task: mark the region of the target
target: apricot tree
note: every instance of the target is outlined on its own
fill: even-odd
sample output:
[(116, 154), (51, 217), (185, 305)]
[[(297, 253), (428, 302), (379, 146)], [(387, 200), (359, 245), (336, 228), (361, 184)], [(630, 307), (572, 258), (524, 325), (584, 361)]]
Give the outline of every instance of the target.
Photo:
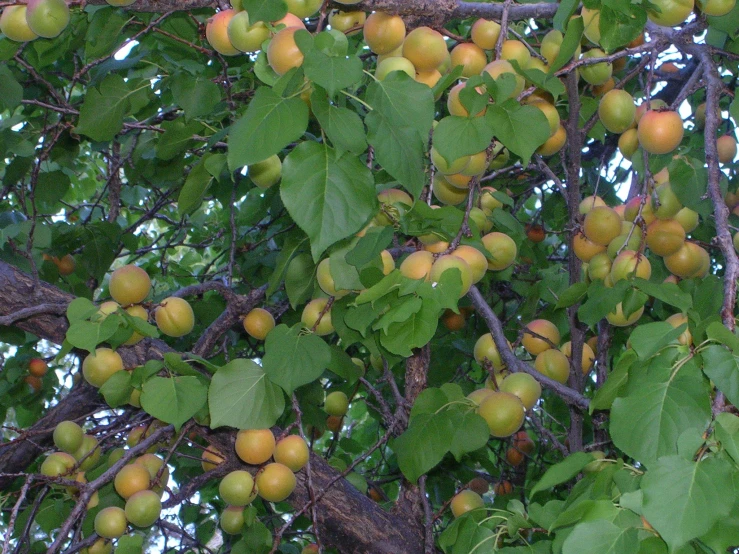
[(11, 0), (0, 2), (0, 182), (0, 394), (0, 528), (2, 552), (415, 553), (720, 553), (739, 547), (739, 340), (735, 328), (739, 203), (735, 166), (739, 16), (733, 0), (595, 0), (542, 3), (390, 0)]

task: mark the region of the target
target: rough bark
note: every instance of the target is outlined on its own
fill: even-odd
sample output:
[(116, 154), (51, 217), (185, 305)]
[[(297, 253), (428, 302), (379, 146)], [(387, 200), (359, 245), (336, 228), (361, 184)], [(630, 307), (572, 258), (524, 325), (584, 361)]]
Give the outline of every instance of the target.
[[(313, 486), (316, 491), (328, 490), (317, 503), (317, 517), (323, 542), (343, 553), (416, 554), (423, 552), (422, 532), (419, 522), (402, 514), (388, 513), (346, 481), (318, 455), (311, 456)], [(0, 474), (24, 472), (51, 443), (51, 434), (58, 421), (79, 418), (105, 406), (97, 390), (84, 383), (77, 386), (27, 432), (28, 439), (15, 442), (0, 448)], [(42, 303), (69, 304), (75, 297), (41, 281), (37, 290), (31, 276), (0, 260), (0, 315), (7, 315)], [(66, 317), (57, 315), (39, 314), (15, 323), (17, 327), (58, 344), (63, 341), (68, 325)], [(162, 341), (148, 339), (135, 346), (118, 349), (127, 367), (133, 367), (151, 359), (158, 359), (171, 348)], [(297, 474), (298, 486), (289, 501), (297, 510), (309, 503), (307, 480), (304, 470)], [(206, 431), (207, 438), (223, 452), (233, 453), (234, 433)], [(0, 477), (0, 490), (6, 489), (13, 479)]]
[[(504, 3), (482, 3), (457, 0), (366, 0), (351, 8), (367, 11), (385, 11), (389, 13), (425, 18), (437, 25), (452, 18), (460, 18), (479, 17), (491, 19), (500, 19), (503, 13)], [(215, 0), (138, 0), (126, 9), (130, 11), (162, 13), (173, 11), (187, 11), (203, 8), (216, 8), (219, 3)], [(508, 11), (508, 21), (532, 18), (552, 18), (556, 12), (559, 4), (542, 2), (533, 4), (510, 5)], [(93, 5), (105, 5), (107, 0), (85, 0), (81, 3)], [(69, 4), (80, 4), (80, 0), (72, 0)], [(336, 4), (331, 7), (346, 8), (340, 4)], [(18, 3), (27, 3), (29, 0), (19, 0)]]

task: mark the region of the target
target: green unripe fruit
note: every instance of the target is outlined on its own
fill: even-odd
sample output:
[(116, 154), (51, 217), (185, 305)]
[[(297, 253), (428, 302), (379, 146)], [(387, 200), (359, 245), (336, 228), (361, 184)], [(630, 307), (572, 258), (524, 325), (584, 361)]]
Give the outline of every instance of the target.
[(245, 522), (243, 513), (244, 509), (240, 506), (227, 506), (221, 514), (220, 525), (223, 531), (232, 535), (241, 533)]
[(349, 402), (347, 395), (341, 391), (335, 391), (328, 394), (325, 401), (324, 409), (329, 415), (337, 417), (342, 417), (347, 413)]
[(130, 523), (138, 527), (149, 527), (155, 523), (159, 518), (162, 506), (159, 496), (156, 492), (149, 490), (143, 490), (132, 495), (127, 501), (125, 505), (125, 516)]
[(53, 441), (56, 447), (65, 452), (71, 454), (78, 450), (82, 444), (84, 433), (81, 427), (73, 421), (61, 421), (56, 427), (53, 433)]
[(224, 477), (219, 485), (219, 493), (222, 499), (228, 504), (234, 506), (245, 506), (253, 501), (254, 495), (254, 481), (250, 473), (242, 470), (238, 470), (230, 473)]
[(128, 523), (126, 517), (124, 510), (118, 507), (108, 507), (101, 510), (96, 516), (94, 522), (94, 528), (96, 533), (103, 538), (112, 539), (121, 537), (125, 532)]
[(53, 38), (59, 35), (67, 26), (70, 20), (70, 14), (68, 6), (64, 0), (29, 0), (27, 7), (26, 19), (29, 26), (33, 32), (42, 37), (47, 38)]

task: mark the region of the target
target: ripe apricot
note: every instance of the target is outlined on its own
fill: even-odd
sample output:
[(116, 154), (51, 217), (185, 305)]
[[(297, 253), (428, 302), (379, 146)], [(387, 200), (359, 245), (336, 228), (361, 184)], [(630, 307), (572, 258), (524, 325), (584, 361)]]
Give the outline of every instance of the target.
[(108, 348), (97, 348), (95, 352), (90, 354), (83, 360), (82, 367), (83, 375), (86, 381), (96, 388), (101, 387), (114, 373), (123, 369), (123, 362), (119, 354)]
[(523, 423), (525, 415), (525, 409), (520, 399), (515, 395), (505, 392), (495, 392), (495, 391), (482, 401), (478, 410), (479, 415), (485, 419), (490, 431), (491, 436), (501, 438), (510, 436), (518, 430)]
[(292, 493), (296, 486), (297, 482), (294, 473), (286, 466), (279, 463), (271, 463), (266, 466), (257, 474), (256, 479), (258, 490), (258, 494), (264, 499), (271, 502), (280, 502), (284, 500)]
[(473, 43), (483, 50), (491, 50), (495, 48), (500, 34), (501, 29), (500, 24), (495, 21), (483, 19), (476, 19), (471, 28), (470, 35)]
[(455, 518), (459, 517), (464, 514), (470, 511), (481, 508), (485, 505), (481, 496), (472, 490), (466, 489), (456, 494), (450, 504), (452, 512)]
[(451, 58), (451, 67), (462, 66), (462, 77), (470, 77), (479, 75), (488, 62), (484, 51), (478, 46), (473, 43), (460, 43), (453, 48), (450, 54)]
[(291, 471), (296, 472), (303, 468), (307, 464), (309, 457), (309, 449), (304, 439), (298, 435), (291, 435), (282, 439), (275, 444), (274, 457), (275, 462), (280, 463), (288, 467)]
[(526, 410), (531, 409), (537, 402), (541, 395), (541, 386), (537, 380), (529, 374), (521, 372), (517, 372), (508, 375), (499, 383), (499, 387), (502, 392), (507, 392), (516, 396), (520, 399)]
[(561, 351), (554, 349), (547, 349), (537, 355), (534, 364), (535, 369), (540, 373), (562, 384), (566, 384), (569, 377), (570, 367), (569, 360)]
[(204, 450), (201, 456), (201, 466), (204, 471), (210, 471), (214, 469), (219, 465), (225, 461), (225, 457), (213, 446), (208, 446), (207, 450)]
[(208, 19), (206, 26), (206, 39), (213, 49), (222, 55), (227, 56), (234, 56), (241, 53), (231, 42), (229, 38), (228, 28), (231, 21), (237, 14), (236, 10), (230, 9), (220, 11)]
[(267, 57), (270, 67), (279, 75), (283, 75), (291, 69), (302, 66), (304, 60), (304, 56), (295, 42), (294, 33), (301, 29), (298, 27), (287, 27), (276, 34), (272, 39), (267, 50)]
[(447, 57), (447, 50), (446, 43), (442, 35), (437, 31), (428, 27), (418, 27), (409, 32), (403, 43), (403, 56), (412, 62), (414, 66), (418, 71), (426, 71), (438, 68)]
[(162, 301), (159, 306), (155, 309), (155, 320), (160, 331), (166, 335), (174, 337), (180, 337), (186, 335), (193, 329), (195, 321), (193, 310), (189, 303), (184, 299), (177, 297), (169, 297)]
[(43, 359), (37, 358), (32, 358), (29, 363), (29, 373), (33, 376), (38, 377), (42, 377), (47, 373), (48, 367), (46, 363)]
[(115, 489), (122, 498), (127, 499), (137, 492), (149, 489), (151, 477), (148, 470), (143, 465), (135, 464), (130, 464), (122, 468), (115, 477), (114, 482)]
[(249, 335), (258, 340), (265, 340), (267, 335), (275, 326), (275, 320), (271, 313), (262, 308), (254, 308), (246, 315), (243, 321), (243, 325), (245, 330)]
[(488, 263), (488, 269), (494, 271), (501, 271), (511, 266), (515, 260), (517, 253), (517, 248), (516, 244), (510, 236), (500, 232), (492, 232), (483, 236), (481, 240), (487, 252), (485, 253)]
[(270, 429), (252, 429), (248, 430), (241, 430), (238, 432), (235, 444), (235, 450), (240, 459), (249, 464), (256, 465), (262, 464), (268, 460), (274, 452), (275, 446), (275, 437)]
[[(592, 368), (595, 360), (595, 356), (594, 352), (589, 344), (584, 343), (582, 347), (581, 363), (581, 367), (583, 375), (587, 375)], [(572, 357), (571, 352), (571, 341), (567, 341), (560, 346), (560, 350), (570, 361)]]
[(678, 113), (674, 111), (660, 111), (650, 110), (643, 115), (638, 124), (638, 140), (643, 149), (652, 154), (665, 154), (674, 151), (682, 140), (684, 132), (682, 119)]
[[(522, 346), (532, 355), (535, 356), (548, 349), (556, 347), (560, 341), (560, 335), (559, 331), (555, 325), (549, 321), (544, 319), (538, 319), (528, 323), (525, 327), (521, 342)], [(540, 336), (545, 338), (538, 338)]]
[(324, 298), (319, 298), (310, 301), (305, 307), (302, 313), (301, 320), (303, 324), (309, 329), (315, 328), (314, 332), (320, 336), (328, 335), (334, 331), (331, 319), (331, 309), (326, 310), (328, 299)]
[(369, 48), (378, 55), (387, 54), (393, 51), (402, 45), (406, 34), (406, 29), (404, 21), (400, 16), (392, 15), (379, 11), (373, 13), (366, 19), (363, 30), (364, 39)]
[(111, 275), (109, 283), (109, 291), (114, 300), (123, 306), (141, 303), (148, 295), (151, 288), (151, 281), (145, 270), (133, 265), (127, 265), (115, 270)]
[(591, 241), (599, 245), (606, 246), (621, 232), (621, 217), (610, 207), (599, 206), (590, 210), (585, 217), (583, 225), (583, 231), (586, 237)]

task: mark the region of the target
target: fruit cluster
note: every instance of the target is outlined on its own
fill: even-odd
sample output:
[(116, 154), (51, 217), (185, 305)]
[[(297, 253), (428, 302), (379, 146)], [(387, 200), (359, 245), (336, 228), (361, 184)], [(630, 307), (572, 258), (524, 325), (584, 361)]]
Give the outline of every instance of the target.
[[(219, 493), (223, 501), (228, 505), (221, 515), (221, 528), (229, 534), (237, 534), (241, 532), (245, 521), (243, 511), (258, 496), (269, 502), (281, 502), (288, 498), (297, 485), (295, 474), (307, 464), (310, 453), (306, 443), (299, 435), (286, 435), (278, 441), (270, 429), (239, 430), (235, 443), (235, 452), (244, 463), (255, 466), (260, 466), (255, 475), (245, 470), (235, 470), (224, 476), (219, 485)], [(202, 466), (204, 471), (214, 470), (225, 459), (214, 446), (209, 446), (202, 454)], [(267, 463), (271, 458), (275, 461)]]

